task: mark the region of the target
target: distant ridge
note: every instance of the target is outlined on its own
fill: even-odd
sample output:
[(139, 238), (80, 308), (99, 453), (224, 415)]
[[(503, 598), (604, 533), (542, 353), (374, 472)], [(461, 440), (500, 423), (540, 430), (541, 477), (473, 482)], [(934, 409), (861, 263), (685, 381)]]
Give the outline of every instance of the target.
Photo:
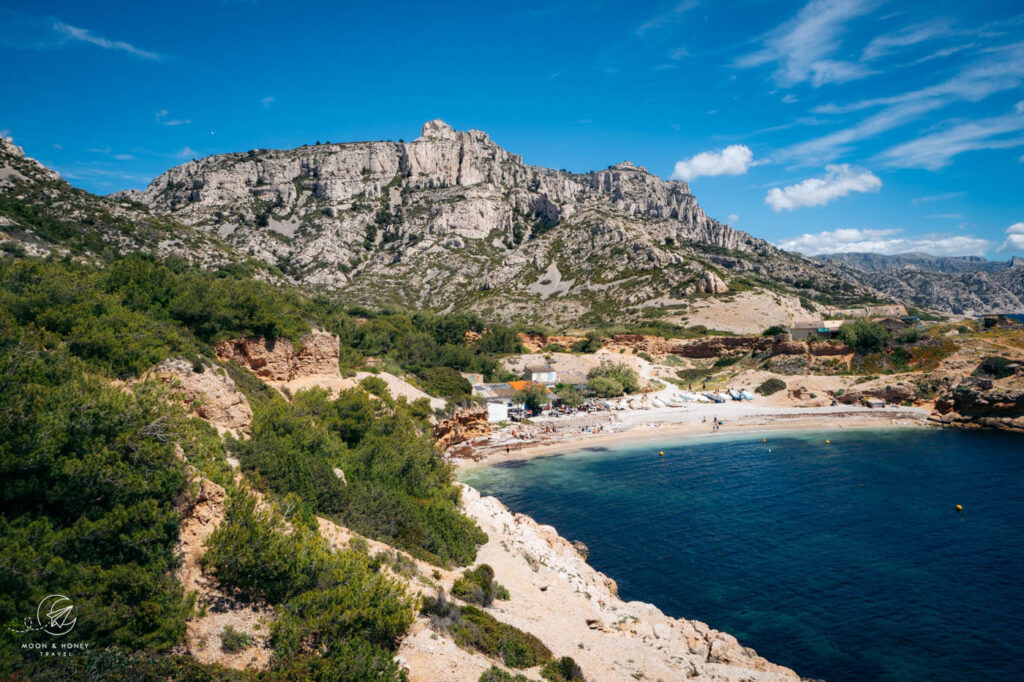
[(864, 253), (841, 253), (816, 256), (823, 262), (845, 268), (847, 276), (863, 284), (868, 284), (890, 296), (907, 300), (918, 306), (961, 315), (976, 315), (990, 313), (1024, 313), (1024, 259), (1015, 256), (1006, 261), (993, 261), (974, 256), (950, 257), (939, 257), (921, 253), (907, 253), (891, 255)]

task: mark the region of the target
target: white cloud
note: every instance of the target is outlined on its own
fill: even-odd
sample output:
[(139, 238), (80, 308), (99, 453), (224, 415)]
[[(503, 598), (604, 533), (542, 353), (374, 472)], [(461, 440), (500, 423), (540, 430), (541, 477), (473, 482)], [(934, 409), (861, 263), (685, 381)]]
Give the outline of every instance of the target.
[(265, 96), (260, 101), (263, 107), (267, 108), (275, 101), (275, 97), (271, 96)]
[(850, 21), (871, 11), (876, 3), (862, 0), (811, 0), (795, 17), (764, 36), (764, 49), (741, 58), (734, 63), (741, 68), (749, 68), (771, 63), (777, 63), (774, 79), (781, 86), (790, 87), (809, 80), (817, 87), (826, 83), (840, 83), (865, 77), (871, 72), (860, 64), (827, 59), (841, 44), (840, 36)]
[(877, 36), (863, 50), (861, 60), (869, 61), (881, 58), (897, 51), (901, 48), (913, 46), (922, 43), (947, 35), (950, 31), (949, 23), (945, 21), (937, 21), (907, 27), (897, 32)]
[(690, 52), (685, 47), (681, 47), (672, 50), (669, 55), (671, 60), (679, 60), (690, 55)]
[[(52, 143), (52, 147), (57, 150), (63, 150), (63, 146), (62, 145), (58, 143), (54, 143), (53, 145)], [(1, 133), (0, 133), (1, 136), (3, 134)]]
[(937, 170), (949, 165), (954, 157), (965, 152), (987, 149), (1004, 149), (1024, 145), (1024, 101), (1018, 103), (1012, 113), (960, 124), (895, 146), (883, 152), (879, 157), (886, 165), (901, 168), (921, 168)]
[(926, 253), (936, 256), (982, 255), (992, 246), (992, 242), (971, 236), (952, 235), (927, 235), (909, 238), (897, 236), (901, 230), (891, 229), (863, 229), (849, 228), (802, 235), (779, 243), (780, 248), (791, 251), (796, 251), (809, 255), (832, 253), (865, 252), (891, 255), (912, 252)]
[(199, 156), (199, 154), (189, 146), (185, 146), (183, 149), (175, 153), (174, 156), (181, 159), (190, 159), (195, 158)]
[(142, 58), (152, 60), (160, 60), (162, 56), (157, 53), (141, 49), (122, 41), (112, 41), (100, 36), (93, 35), (89, 30), (69, 25), (58, 21), (53, 24), (53, 30), (69, 39), (94, 45), (105, 49), (123, 51)]
[(769, 190), (765, 197), (765, 202), (777, 213), (786, 210), (793, 210), (802, 206), (819, 206), (854, 192), (878, 192), (882, 186), (882, 181), (869, 171), (852, 167), (848, 164), (826, 165), (826, 175), (822, 177), (809, 178), (797, 184)]
[(939, 201), (943, 201), (960, 197), (966, 194), (963, 190), (954, 192), (926, 196), (913, 198), (911, 204), (928, 203)]
[(131, 154), (114, 154), (113, 157), (116, 160), (124, 161), (127, 160), (131, 160), (135, 159), (135, 156)]
[(697, 0), (683, 0), (668, 11), (653, 17), (642, 24), (634, 31), (634, 35), (641, 37), (651, 30), (660, 28), (678, 22), (685, 13), (694, 8), (699, 4)]
[(737, 214), (733, 213), (728, 215), (727, 219), (729, 224), (732, 225), (738, 223), (740, 218)]
[(157, 112), (155, 119), (157, 123), (162, 125), (173, 126), (185, 125), (191, 123), (191, 119), (168, 119), (169, 113), (165, 108)]
[(1012, 225), (1006, 229), (1007, 237), (997, 250), (999, 253), (1018, 252), (1024, 252), (1024, 222), (1019, 222)]
[(957, 102), (977, 102), (995, 93), (1018, 88), (1024, 81), (1024, 42), (995, 50), (966, 67), (949, 79), (924, 88), (894, 96), (861, 100), (842, 105), (828, 104), (817, 107), (812, 111), (822, 114), (845, 114), (879, 107), (878, 112), (849, 127), (791, 146), (772, 155), (780, 160), (794, 160), (810, 163), (833, 159), (849, 150), (856, 143), (913, 122), (926, 114), (946, 107)]
[(684, 160), (678, 161), (675, 165), (672, 179), (679, 179), (689, 181), (700, 176), (737, 175), (746, 173), (753, 163), (753, 152), (744, 145), (731, 145), (717, 152), (703, 152)]

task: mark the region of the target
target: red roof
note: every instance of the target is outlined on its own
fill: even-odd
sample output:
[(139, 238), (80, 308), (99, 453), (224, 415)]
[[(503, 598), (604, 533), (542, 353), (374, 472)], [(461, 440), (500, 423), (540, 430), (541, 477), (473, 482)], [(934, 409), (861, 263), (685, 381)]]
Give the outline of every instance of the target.
[(518, 392), (525, 391), (527, 386), (532, 385), (536, 386), (544, 390), (545, 393), (549, 392), (547, 388), (542, 384), (528, 380), (520, 380), (518, 381), (514, 381), (508, 382), (510, 386)]

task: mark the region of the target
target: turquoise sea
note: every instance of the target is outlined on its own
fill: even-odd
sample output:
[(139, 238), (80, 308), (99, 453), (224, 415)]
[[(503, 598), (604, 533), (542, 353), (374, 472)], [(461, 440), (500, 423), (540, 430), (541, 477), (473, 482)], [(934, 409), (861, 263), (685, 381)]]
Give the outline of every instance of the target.
[(1024, 680), (1024, 437), (995, 433), (968, 433), (930, 429), (838, 430), (830, 432), (776, 433), (729, 436), (592, 450), (464, 472), (461, 479), (512, 508), (556, 527), (565, 538), (582, 540), (590, 549), (590, 564), (617, 580), (623, 599), (650, 601), (672, 616), (701, 620), (734, 635), (772, 661), (791, 667), (803, 676), (831, 680)]

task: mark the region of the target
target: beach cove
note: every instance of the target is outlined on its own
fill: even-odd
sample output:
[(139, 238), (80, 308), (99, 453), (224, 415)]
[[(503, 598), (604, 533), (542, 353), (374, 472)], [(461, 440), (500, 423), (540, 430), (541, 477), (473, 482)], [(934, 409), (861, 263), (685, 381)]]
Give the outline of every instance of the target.
[[(1024, 652), (1012, 636), (1024, 623), (1016, 608), (1024, 596), (1016, 578), (1024, 567), (1024, 476), (1020, 436), (987, 432), (973, 433), (927, 428), (869, 428), (870, 423), (843, 416), (846, 426), (812, 430), (765, 430), (770, 425), (734, 422), (733, 432), (701, 433), (682, 423), (520, 449), (520, 458), (490, 458), (459, 473), (464, 482), (590, 548), (589, 564), (617, 582), (622, 600), (649, 602), (669, 616), (698, 619), (727, 632), (768, 659), (809, 677), (833, 680), (878, 679), (1016, 679)], [(964, 628), (981, 635), (963, 640)]]

